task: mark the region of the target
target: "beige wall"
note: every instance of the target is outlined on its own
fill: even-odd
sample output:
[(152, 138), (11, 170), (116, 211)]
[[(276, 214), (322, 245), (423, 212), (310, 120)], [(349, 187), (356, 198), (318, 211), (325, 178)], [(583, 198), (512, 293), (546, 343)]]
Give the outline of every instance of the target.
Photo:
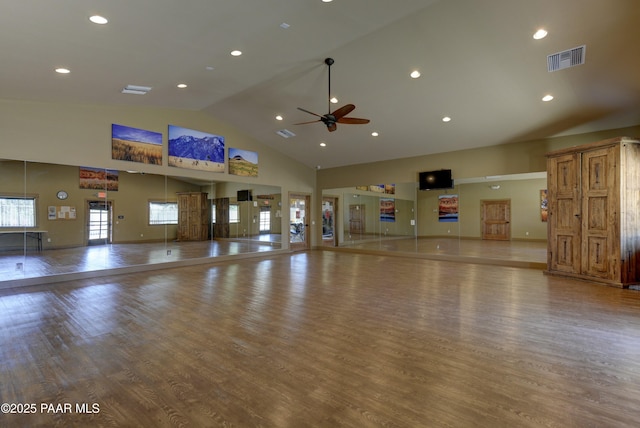
[(400, 183), (417, 182), (419, 172), (441, 169), (451, 169), (454, 179), (546, 171), (546, 153), (553, 150), (619, 136), (640, 136), (640, 125), (635, 127), (533, 141), (499, 145), (489, 147), (421, 156), (371, 163), (360, 164), (343, 167), (322, 169), (317, 172), (317, 189), (328, 189), (380, 183)]
[[(481, 200), (509, 200), (511, 208), (511, 238), (522, 240), (547, 240), (547, 224), (541, 220), (540, 207), (540, 190), (546, 189), (546, 178), (542, 179), (510, 180), (499, 180), (456, 185), (454, 189), (443, 191), (424, 191), (418, 192), (417, 208), (418, 218), (418, 236), (422, 237), (437, 236), (452, 236), (479, 239), (481, 235)], [(443, 194), (457, 194), (459, 198), (459, 220), (455, 223), (438, 222), (438, 197)], [(499, 189), (495, 190), (491, 189), (491, 185), (500, 185)]]
[[(339, 195), (356, 186), (380, 183), (417, 183), (418, 172), (441, 169), (451, 169), (454, 179), (469, 179), (488, 176), (520, 174), (546, 171), (546, 153), (550, 151), (619, 136), (640, 136), (640, 126), (634, 127), (510, 144), (453, 152), (443, 153), (335, 168), (322, 169), (318, 171), (317, 182), (318, 193)], [(546, 180), (518, 181), (501, 183), (500, 191), (490, 191), (489, 182), (477, 185), (463, 184), (445, 193), (460, 193), (460, 221), (456, 223), (439, 223), (437, 219), (437, 197), (441, 192), (418, 192), (417, 219), (417, 236), (437, 236), (450, 235), (477, 238), (481, 236), (480, 225), (480, 199), (511, 199), (513, 239), (546, 239), (546, 224), (540, 220), (539, 205), (539, 190), (546, 188)], [(345, 206), (342, 217), (348, 214)]]
[[(455, 179), (545, 171), (546, 165), (545, 153), (556, 149), (623, 135), (634, 136), (640, 135), (640, 126), (622, 129), (466, 150), (336, 168), (317, 170), (301, 164), (263, 145), (237, 130), (202, 112), (125, 106), (104, 106), (0, 100), (0, 158), (25, 160), (68, 165), (101, 167), (120, 170), (135, 169), (143, 172), (164, 175), (190, 177), (224, 183), (231, 182), (246, 184), (245, 188), (251, 188), (254, 183), (280, 187), (284, 206), (288, 205), (287, 197), (290, 192), (312, 194), (312, 246), (320, 241), (321, 230), (320, 213), (322, 190), (378, 183), (408, 183), (417, 181), (417, 172), (436, 169), (451, 168)], [(167, 126), (172, 124), (225, 136), (227, 146), (259, 152), (259, 178), (252, 178), (231, 176), (226, 173), (209, 173), (168, 167), (166, 160), (166, 143), (164, 149), (164, 165), (159, 166), (112, 160), (110, 152), (111, 123), (115, 123), (164, 133), (166, 142)], [(287, 230), (289, 212), (285, 208), (282, 212), (281, 228)], [(513, 235), (535, 229), (533, 223), (527, 222)], [(426, 233), (419, 229), (418, 234)]]
[[(106, 106), (0, 100), (0, 159), (23, 160), (64, 165), (99, 167), (123, 171), (134, 170), (151, 174), (186, 177), (220, 183), (240, 183), (242, 188), (251, 188), (263, 185), (279, 187), (282, 196), (291, 192), (314, 193), (316, 170), (306, 166), (262, 144), (239, 131), (203, 112), (126, 106)], [(257, 178), (233, 176), (226, 173), (211, 173), (167, 166), (167, 129), (170, 124), (225, 136), (225, 146), (258, 152), (259, 161), (259, 174)], [(164, 135), (163, 165), (149, 165), (111, 159), (111, 127), (113, 123), (159, 132)], [(282, 210), (280, 230), (288, 230), (288, 210)], [(312, 213), (312, 220), (315, 220), (315, 209)], [(56, 183), (56, 189), (64, 183)]]

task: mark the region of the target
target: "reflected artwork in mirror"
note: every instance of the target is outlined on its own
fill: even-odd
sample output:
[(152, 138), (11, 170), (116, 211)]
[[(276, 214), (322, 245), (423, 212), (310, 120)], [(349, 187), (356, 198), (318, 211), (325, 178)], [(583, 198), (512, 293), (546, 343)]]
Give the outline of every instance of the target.
[[(103, 174), (93, 174), (92, 186), (81, 186), (81, 167), (0, 159), (0, 287), (16, 284), (27, 278), (53, 278), (65, 275), (100, 271), (114, 273), (161, 264), (205, 262), (211, 258), (281, 250), (281, 220), (277, 206), (281, 201), (281, 189), (275, 186), (252, 185), (254, 201), (237, 201), (237, 190), (247, 188), (247, 184), (144, 173), (133, 171), (118, 171), (114, 174), (100, 168), (90, 168)], [(180, 216), (179, 193), (201, 194), (206, 217), (202, 219), (204, 231), (198, 240), (184, 240), (179, 236), (180, 220), (188, 217)], [(220, 238), (214, 234), (216, 220), (215, 200), (226, 200), (229, 208), (228, 235)], [(107, 179), (118, 176), (117, 191)], [(95, 178), (102, 176), (104, 180), (96, 185)]]
[[(325, 239), (323, 230), (323, 246), (345, 247), (367, 251), (400, 252), (414, 256), (435, 257), (462, 257), (506, 259), (514, 263), (544, 268), (546, 264), (547, 223), (540, 219), (540, 189), (546, 188), (546, 172), (488, 177), (457, 179), (453, 189), (421, 190), (418, 182), (395, 184), (395, 193), (389, 194), (380, 186), (363, 186), (322, 190), (325, 209), (331, 222)], [(507, 241), (488, 241), (483, 238), (482, 231), (485, 226), (481, 209), (485, 201), (508, 201), (510, 208), (508, 224), (511, 230), (511, 239)], [(455, 221), (442, 221), (441, 206), (443, 197), (455, 196)], [(334, 206), (338, 207), (338, 215), (334, 215)]]

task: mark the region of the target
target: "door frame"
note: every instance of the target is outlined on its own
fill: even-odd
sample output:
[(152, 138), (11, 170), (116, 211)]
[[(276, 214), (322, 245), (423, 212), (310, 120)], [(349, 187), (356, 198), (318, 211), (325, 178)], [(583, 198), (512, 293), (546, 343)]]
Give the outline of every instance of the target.
[[(288, 234), (289, 238), (289, 247), (291, 251), (305, 251), (311, 249), (310, 240), (310, 234), (311, 230), (310, 225), (311, 220), (310, 216), (312, 212), (311, 201), (311, 194), (295, 192), (289, 192), (288, 198), (289, 220), (289, 224), (287, 229), (290, 233)], [(298, 200), (303, 199), (305, 202), (305, 215), (302, 222), (303, 228), (301, 234), (303, 238), (299, 241), (292, 240), (291, 226), (293, 223), (291, 216), (291, 202), (294, 198)]]
[[(326, 239), (322, 238), (322, 245), (334, 247), (338, 247), (339, 215), (338, 216), (339, 210), (338, 206), (339, 200), (338, 196), (327, 195), (322, 197), (323, 205), (325, 201), (331, 202), (333, 206), (333, 235), (332, 239)], [(324, 222), (324, 212), (322, 212), (321, 215), (322, 222)]]
[[(114, 205), (112, 200), (102, 199), (87, 199), (85, 203), (86, 215), (85, 217), (86, 219), (85, 229), (86, 233), (86, 242), (85, 240), (87, 246), (96, 245), (100, 245), (111, 244), (113, 241), (113, 215)], [(91, 212), (91, 203), (97, 203), (104, 204), (107, 208), (107, 237), (103, 243), (99, 243), (98, 240), (93, 240), (90, 238)]]

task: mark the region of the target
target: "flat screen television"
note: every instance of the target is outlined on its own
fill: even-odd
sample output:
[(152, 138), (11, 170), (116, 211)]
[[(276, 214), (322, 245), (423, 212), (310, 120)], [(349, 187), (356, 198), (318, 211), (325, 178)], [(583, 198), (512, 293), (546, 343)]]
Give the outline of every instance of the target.
[(454, 183), (452, 178), (451, 169), (443, 169), (443, 170), (420, 172), (419, 175), (419, 189), (422, 190), (446, 189), (450, 189), (454, 187)]
[(237, 201), (252, 201), (252, 194), (251, 190), (238, 190), (237, 193)]

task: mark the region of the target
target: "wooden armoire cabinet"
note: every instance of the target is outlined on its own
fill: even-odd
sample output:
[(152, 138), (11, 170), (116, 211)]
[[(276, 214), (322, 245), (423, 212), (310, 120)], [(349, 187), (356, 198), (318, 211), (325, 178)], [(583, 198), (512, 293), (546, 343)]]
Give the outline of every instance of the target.
[(640, 205), (640, 141), (625, 136), (555, 151), (547, 153), (548, 218), (548, 248), (547, 273), (584, 279), (621, 287), (640, 282)]
[(210, 223), (211, 219), (210, 214), (210, 202), (207, 197), (207, 193), (199, 192), (182, 192), (177, 194), (178, 202), (178, 228), (177, 237), (178, 241), (196, 241), (207, 240), (209, 237)]

